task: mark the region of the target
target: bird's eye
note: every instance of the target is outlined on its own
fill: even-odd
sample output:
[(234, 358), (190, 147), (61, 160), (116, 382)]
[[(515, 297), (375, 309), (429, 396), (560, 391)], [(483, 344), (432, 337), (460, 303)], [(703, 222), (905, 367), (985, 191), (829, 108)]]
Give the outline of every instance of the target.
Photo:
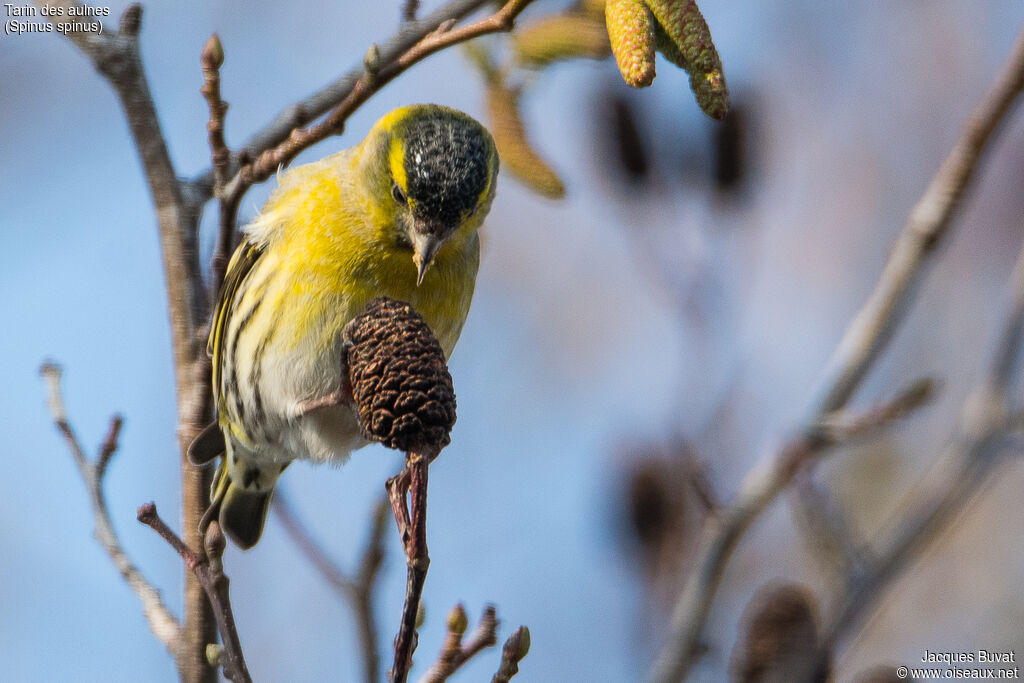
[(404, 204), (406, 201), (406, 196), (398, 185), (399, 184), (395, 183), (392, 188), (392, 195), (395, 201), (400, 204)]

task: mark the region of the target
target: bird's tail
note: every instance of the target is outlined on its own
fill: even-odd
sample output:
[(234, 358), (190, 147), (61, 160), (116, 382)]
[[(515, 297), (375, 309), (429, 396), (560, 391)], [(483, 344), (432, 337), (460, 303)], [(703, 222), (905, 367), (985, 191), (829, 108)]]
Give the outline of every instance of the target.
[[(229, 450), (221, 427), (215, 422), (202, 431), (188, 448), (188, 456), (193, 464), (202, 466), (220, 457), (221, 461), (214, 478), (211, 490), (211, 503), (200, 522), (200, 530), (204, 532), (211, 521), (217, 519), (222, 529), (233, 542), (243, 549), (250, 549), (260, 540), (273, 494), (276, 478), (285, 467), (266, 469), (246, 468), (243, 479), (247, 479), (248, 487), (234, 481), (228, 467)], [(231, 451), (237, 453), (238, 445)]]
[(255, 545), (261, 537), (274, 491), (273, 487), (259, 491), (247, 490), (233, 481), (228, 471), (227, 460), (223, 458), (216, 473), (211, 492), (211, 504), (202, 520), (200, 528), (205, 529), (209, 522), (216, 518), (225, 534), (242, 549), (249, 549)]

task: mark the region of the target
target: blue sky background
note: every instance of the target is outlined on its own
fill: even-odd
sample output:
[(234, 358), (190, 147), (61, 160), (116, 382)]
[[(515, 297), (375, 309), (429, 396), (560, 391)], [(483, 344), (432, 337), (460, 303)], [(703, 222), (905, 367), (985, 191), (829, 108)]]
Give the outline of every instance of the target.
[[(505, 176), (486, 233), (475, 302), (451, 366), (460, 407), (452, 444), (432, 467), (427, 619), (418, 651), (419, 672), (439, 649), (446, 610), (461, 600), (474, 620), (488, 601), (497, 604), (503, 639), (519, 624), (530, 625), (534, 644), (520, 676), (529, 681), (627, 681), (641, 677), (659, 640), (665, 613), (620, 541), (622, 484), (634, 450), (686, 437), (709, 460), (712, 483), (727, 498), (762, 448), (779, 439), (807, 405), (819, 370), (879, 271), (890, 242), (1004, 57), (1024, 18), (1020, 2), (704, 2), (735, 100), (752, 112), (753, 182), (742, 202), (721, 202), (700, 174), (711, 124), (696, 110), (683, 75), (664, 62), (651, 90), (627, 94), (610, 61), (576, 63), (544, 71), (523, 102), (532, 138), (567, 180), (566, 201), (542, 201)], [(0, 36), (0, 261), (1, 377), (0, 538), (8, 552), (0, 572), (0, 680), (174, 680), (174, 663), (148, 631), (138, 603), (93, 539), (88, 496), (46, 408), (38, 364), (50, 358), (64, 365), (66, 405), (83, 444), (95, 450), (114, 411), (126, 416), (121, 446), (105, 482), (112, 516), (125, 549), (178, 612), (183, 568), (168, 546), (134, 520), (136, 506), (151, 499), (175, 523), (179, 496), (173, 375), (161, 260), (152, 207), (121, 112), (111, 91), (69, 43), (54, 35)], [(998, 313), (1000, 292), (1021, 240), (1024, 128), (1019, 114), (1006, 129), (910, 319), (861, 392), (864, 402), (885, 395), (920, 373), (944, 377), (946, 389), (937, 404), (878, 443), (850, 450), (827, 464), (823, 475), (871, 539), (940, 446), (976, 371)], [(369, 41), (393, 34), (399, 8), (365, 3), (190, 2), (145, 4), (142, 53), (173, 161), (184, 176), (209, 165), (198, 53), (211, 32), (219, 32), (228, 57), (221, 74), (229, 145), (238, 145), (284, 106), (312, 92), (360, 60)], [(1020, 634), (1023, 526), (1014, 511), (1024, 472), (1012, 464), (974, 512), (911, 573), (865, 634), (841, 654), (842, 680), (871, 663), (904, 662), (928, 650), (1024, 649)], [(230, 549), (226, 560), (248, 665), (258, 681), (354, 680), (360, 671), (351, 616), (270, 518), (264, 540), (249, 554)], [(400, 458), (370, 446), (340, 469), (293, 466), (283, 484), (314, 533), (347, 568), (364, 542), (370, 508)], [(759, 584), (780, 577), (824, 588), (782, 501), (752, 530), (729, 570), (708, 633), (713, 643), (701, 679), (722, 679), (739, 612)], [(418, 65), (355, 113), (344, 137), (321, 143), (298, 160), (310, 161), (357, 141), (380, 115), (398, 105), (431, 100), (484, 115), (479, 80), (455, 50)], [(607, 174), (596, 114), (608, 93), (625, 94), (645, 113), (644, 137), (658, 152), (650, 188), (626, 193)], [(382, 642), (389, 643), (400, 611), (405, 573), (393, 533), (378, 600)], [(469, 665), (461, 681), (489, 677), (499, 655), (493, 650)], [(247, 194), (241, 215), (254, 216), (271, 188), (266, 184)], [(126, 4), (111, 4), (111, 27)], [(213, 243), (209, 211), (202, 240)]]

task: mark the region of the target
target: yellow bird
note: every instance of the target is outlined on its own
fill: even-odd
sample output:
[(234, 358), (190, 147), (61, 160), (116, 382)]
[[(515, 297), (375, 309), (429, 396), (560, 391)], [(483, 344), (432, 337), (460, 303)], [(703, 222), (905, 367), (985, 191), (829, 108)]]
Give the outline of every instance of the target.
[(340, 463), (365, 443), (352, 408), (340, 398), (344, 372), (342, 330), (374, 297), (385, 296), (410, 303), (431, 326), (447, 358), (455, 345), (470, 308), (479, 262), (479, 230), (495, 195), (498, 157), (492, 137), (481, 124), (460, 111), (436, 105), (416, 105), (397, 109), (381, 118), (357, 146), (280, 174), (279, 185), (258, 217), (244, 229), (246, 236), (229, 263), (208, 339), (217, 421), (201, 433), (189, 448), (190, 459), (199, 465), (224, 455), (215, 477), (204, 525), (216, 517), (229, 538), (245, 549), (259, 541), (277, 478), (294, 459)]

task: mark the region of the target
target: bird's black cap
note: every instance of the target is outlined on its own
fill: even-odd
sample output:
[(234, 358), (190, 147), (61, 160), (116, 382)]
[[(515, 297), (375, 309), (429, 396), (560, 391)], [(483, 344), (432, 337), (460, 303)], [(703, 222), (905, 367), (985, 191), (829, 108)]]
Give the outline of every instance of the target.
[(406, 193), (412, 201), (413, 213), (423, 224), (439, 231), (447, 230), (459, 224), (465, 214), (476, 207), (489, 182), (489, 149), (488, 134), (473, 118), (454, 112), (433, 110), (428, 115), (415, 117), (409, 124), (404, 136), (404, 162), (406, 174)]

